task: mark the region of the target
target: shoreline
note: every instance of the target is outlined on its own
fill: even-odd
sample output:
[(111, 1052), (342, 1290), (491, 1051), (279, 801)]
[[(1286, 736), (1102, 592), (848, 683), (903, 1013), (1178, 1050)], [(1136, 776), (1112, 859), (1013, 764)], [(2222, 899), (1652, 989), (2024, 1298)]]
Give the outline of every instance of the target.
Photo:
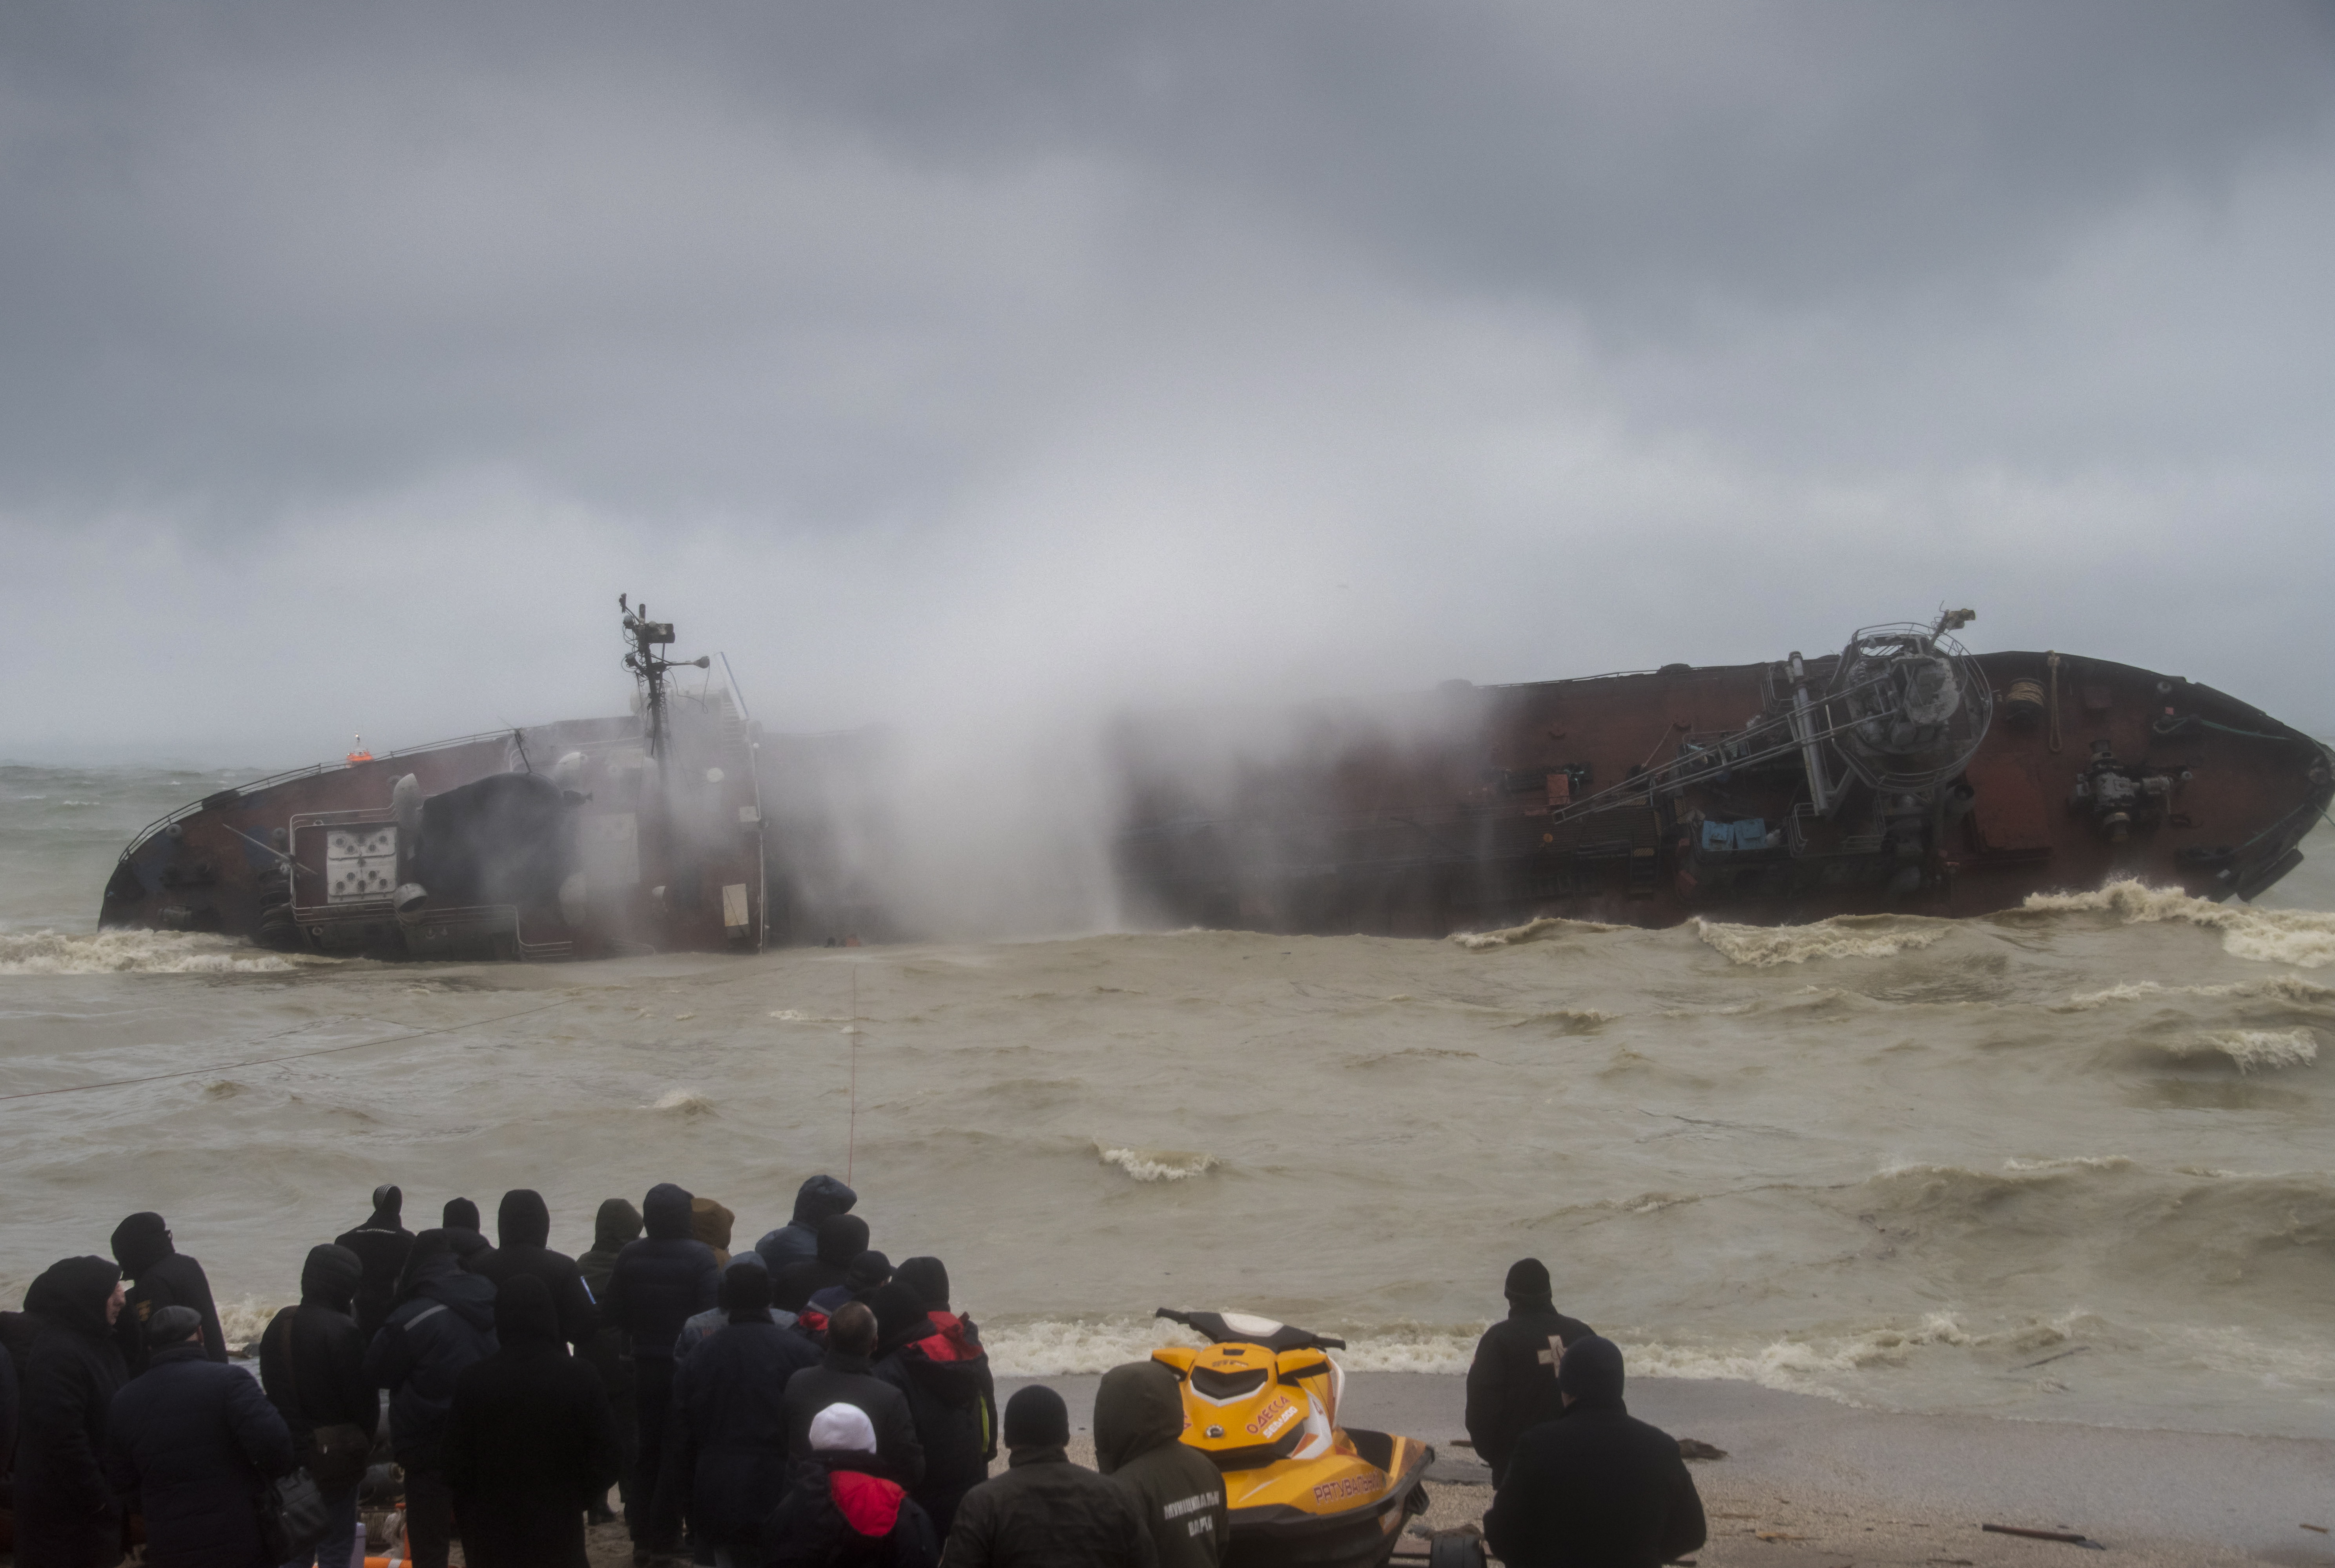
[[(1696, 1557), (1702, 1568), (1837, 1568), (1851, 1563), (2013, 1568), (2253, 1561), (2310, 1568), (2335, 1565), (2335, 1538), (2302, 1528), (2335, 1524), (2335, 1441), (2077, 1425), (2001, 1417), (1881, 1412), (1738, 1380), (1633, 1377), (1626, 1391), (1631, 1412), (1679, 1437), (1696, 1437), (1727, 1451), (1728, 1458), (1691, 1465), (1709, 1517), (1710, 1542)], [(1464, 1377), (1446, 1373), (1350, 1372), (1343, 1417), (1352, 1426), (1403, 1432), (1438, 1445), (1427, 1524), (1448, 1529), (1478, 1518), (1492, 1498), (1487, 1476), (1453, 1439), (1463, 1438)], [(1044, 1382), (1064, 1395), (1079, 1440), (1087, 1438), (1097, 1375), (998, 1379), (1000, 1402), (1026, 1382)], [(1981, 1532), (1984, 1522), (2078, 1531), (2103, 1544), (2106, 1552)]]

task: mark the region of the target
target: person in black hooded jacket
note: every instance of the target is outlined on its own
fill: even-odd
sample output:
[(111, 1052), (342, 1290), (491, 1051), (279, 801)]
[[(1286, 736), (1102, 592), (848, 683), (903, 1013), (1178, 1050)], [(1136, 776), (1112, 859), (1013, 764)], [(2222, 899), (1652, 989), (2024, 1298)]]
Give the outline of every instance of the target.
[[(357, 1254), (334, 1244), (312, 1248), (302, 1268), (300, 1303), (276, 1312), (260, 1339), (260, 1384), (287, 1426), (300, 1463), (310, 1466), (321, 1486), (334, 1479), (329, 1467), (317, 1464), (314, 1438), (318, 1427), (353, 1426), (370, 1442), (381, 1424), (378, 1391), (364, 1375), (365, 1342), (352, 1312), (354, 1293), (363, 1282), (363, 1266)], [(333, 1517), (333, 1529), (309, 1556), (333, 1568), (349, 1561), (356, 1531), (361, 1468), (343, 1486), (326, 1487), (323, 1495)]]
[(500, 1287), (523, 1272), (542, 1280), (554, 1302), (564, 1341), (579, 1351), (589, 1346), (597, 1327), (597, 1315), (576, 1261), (547, 1247), (551, 1218), (544, 1199), (532, 1189), (516, 1189), (505, 1194), (499, 1207), (496, 1248), (466, 1264)]
[(95, 1256), (62, 1260), (36, 1279), (24, 1298), (25, 1311), (42, 1324), (24, 1363), (15, 1481), (15, 1561), (24, 1568), (111, 1568), (122, 1558), (121, 1507), (114, 1486), (102, 1468), (107, 1418), (113, 1396), (128, 1379), (114, 1329), (125, 1302), (118, 1264)]
[(608, 1278), (605, 1320), (630, 1335), (633, 1350), (637, 1438), (632, 1484), (625, 1496), (626, 1524), (638, 1552), (669, 1544), (659, 1537), (653, 1516), (673, 1378), (673, 1347), (688, 1318), (716, 1304), (720, 1279), (712, 1251), (692, 1234), (692, 1194), (670, 1182), (651, 1188), (643, 1205), (646, 1235), (623, 1248)]
[(584, 1513), (615, 1481), (621, 1457), (605, 1392), (591, 1369), (568, 1355), (548, 1289), (532, 1273), (519, 1273), (499, 1290), (494, 1305), (497, 1352), (465, 1370), (457, 1379), (442, 1444), (442, 1462), (460, 1527), (466, 1562), (475, 1568), (586, 1568)]
[(877, 1320), (877, 1340), (870, 1369), (872, 1376), (897, 1389), (905, 1398), (925, 1457), (925, 1476), (911, 1492), (945, 1539), (964, 1494), (987, 1478), (987, 1427), (983, 1405), (986, 1362), (934, 1358), (925, 1345), (938, 1332), (917, 1289), (896, 1280), (877, 1289), (869, 1303)]
[[(162, 1308), (149, 1322), (150, 1370), (117, 1391), (110, 1406), (105, 1467), (111, 1480), (125, 1495), (134, 1495), (144, 1528), (144, 1563), (150, 1568), (271, 1568), (252, 1501), (264, 1479), (286, 1473), (295, 1464), (291, 1436), (282, 1417), (245, 1371), (208, 1361), (200, 1341), (200, 1316), (189, 1307)], [(344, 1542), (338, 1562), (346, 1563), (350, 1549)]]
[(115, 1330), (130, 1376), (144, 1370), (147, 1351), (143, 1327), (155, 1312), (170, 1305), (185, 1305), (197, 1311), (203, 1322), (203, 1341), (208, 1359), (223, 1363), (229, 1358), (208, 1279), (198, 1260), (175, 1251), (170, 1233), (160, 1215), (145, 1211), (127, 1216), (111, 1234), (111, 1247), (121, 1272), (132, 1282), (126, 1292), (126, 1305)]
[(390, 1414), (392, 1451), (406, 1473), (408, 1534), (413, 1568), (447, 1568), (452, 1521), (451, 1496), (441, 1466), (441, 1441), (456, 1381), (463, 1370), (494, 1352), (493, 1306), (496, 1292), (492, 1282), (460, 1268), (450, 1233), (432, 1229), (417, 1236), (400, 1290), (400, 1301), (366, 1350), (363, 1370), (370, 1384), (391, 1390)]
[(1467, 1377), (1464, 1423), (1478, 1456), (1492, 1468), (1497, 1486), (1518, 1439), (1526, 1429), (1562, 1413), (1555, 1376), (1563, 1350), (1593, 1332), (1589, 1325), (1561, 1313), (1554, 1307), (1550, 1274), (1540, 1260), (1528, 1258), (1516, 1262), (1508, 1271), (1503, 1290), (1508, 1304), (1508, 1317), (1489, 1326), (1481, 1338)]
[(375, 1188), (373, 1195), (373, 1212), (365, 1224), (336, 1236), (334, 1244), (354, 1253), (363, 1262), (363, 1279), (353, 1302), (358, 1330), (368, 1344), (394, 1304), (397, 1285), (415, 1238), (402, 1224), (402, 1191), (397, 1186), (385, 1184)]
[(819, 1226), (828, 1215), (848, 1213), (857, 1203), (857, 1194), (841, 1181), (828, 1175), (818, 1175), (805, 1180), (798, 1190), (790, 1223), (766, 1234), (754, 1244), (775, 1281), (783, 1268), (817, 1257)]
[(867, 1221), (854, 1215), (835, 1213), (820, 1222), (816, 1257), (789, 1265), (773, 1277), (774, 1302), (786, 1310), (799, 1312), (818, 1292), (847, 1283), (852, 1261), (867, 1251), (869, 1233)]
[(781, 1499), (787, 1482), (789, 1452), (784, 1393), (793, 1374), (819, 1361), (819, 1352), (805, 1338), (776, 1324), (770, 1312), (768, 1270), (756, 1258), (735, 1261), (722, 1276), (720, 1299), (728, 1314), (728, 1324), (699, 1343), (674, 1374), (671, 1418), (655, 1512), (660, 1537), (670, 1534), (673, 1521), (685, 1509), (693, 1536), (718, 1553), (730, 1553)]
[[(611, 1324), (603, 1307), (616, 1259), (624, 1247), (641, 1236), (643, 1218), (628, 1199), (608, 1198), (600, 1205), (596, 1215), (594, 1246), (576, 1259), (579, 1274), (594, 1303), (596, 1326), (591, 1345), (577, 1354), (598, 1372), (607, 1391), (625, 1459), (618, 1484), (628, 1496), (637, 1448), (637, 1423), (634, 1395), (635, 1382), (629, 1335)], [(593, 1524), (614, 1522), (604, 1498), (595, 1499), (586, 1522)]]
[(1699, 1495), (1674, 1438), (1625, 1411), (1623, 1354), (1611, 1341), (1593, 1335), (1578, 1340), (1563, 1353), (1558, 1377), (1562, 1414), (1524, 1432), (1484, 1521), (1486, 1542), (1509, 1568), (1653, 1568), (1699, 1549), (1706, 1540), (1706, 1524)]

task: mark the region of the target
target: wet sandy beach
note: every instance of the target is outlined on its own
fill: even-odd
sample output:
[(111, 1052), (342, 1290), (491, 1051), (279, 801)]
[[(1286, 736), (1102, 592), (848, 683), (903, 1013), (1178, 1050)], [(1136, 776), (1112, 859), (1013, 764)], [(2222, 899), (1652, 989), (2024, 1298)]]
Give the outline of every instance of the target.
[[(1703, 1568), (1841, 1568), (1850, 1563), (2025, 1568), (2082, 1568), (2218, 1561), (2335, 1565), (2335, 1538), (2301, 1526), (2335, 1524), (2335, 1442), (2086, 1426), (1969, 1416), (1880, 1413), (1731, 1379), (1633, 1379), (1627, 1395), (1632, 1412), (1679, 1437), (1702, 1438), (1729, 1457), (1691, 1466), (1710, 1520), (1710, 1542), (1696, 1557)], [(1439, 1448), (1427, 1524), (1445, 1529), (1478, 1520), (1492, 1498), (1487, 1476), (1463, 1446), (1464, 1379), (1449, 1375), (1360, 1372), (1350, 1376), (1346, 1415), (1351, 1424), (1423, 1437)], [(1984, 1522), (2079, 1532), (2102, 1544), (2106, 1552), (1981, 1532)], [(1042, 1379), (1064, 1395), (1083, 1441), (1097, 1377)], [(1025, 1379), (1000, 1379), (1001, 1401)]]

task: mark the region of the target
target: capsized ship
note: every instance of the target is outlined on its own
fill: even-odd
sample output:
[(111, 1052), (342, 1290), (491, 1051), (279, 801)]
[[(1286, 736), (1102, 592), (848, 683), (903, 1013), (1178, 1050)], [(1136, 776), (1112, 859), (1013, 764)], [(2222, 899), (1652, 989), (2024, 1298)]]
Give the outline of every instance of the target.
[[(122, 853), (103, 893), (100, 926), (225, 933), (281, 950), (380, 957), (540, 959), (669, 951), (755, 951), (767, 941), (763, 821), (756, 773), (756, 740), (733, 682), (713, 686), (709, 656), (683, 663), (665, 657), (674, 629), (619, 596), (628, 668), (638, 688), (635, 713), (495, 731), (374, 757), (367, 753), (220, 791), (151, 824)], [(683, 667), (707, 671), (705, 691), (689, 694), (673, 677)]]
[(1481, 688), (1457, 682), (1410, 699), (1312, 710), (1244, 727), (1223, 715), (1179, 714), (1128, 722), (1117, 740), (1129, 805), (1117, 863), (1132, 914), (1158, 923), (1299, 933), (1438, 935), (1550, 916), (1657, 927), (1695, 916), (1772, 924), (1877, 911), (1968, 916), (2012, 907), (2039, 890), (2092, 888), (2122, 876), (2210, 899), (2254, 898), (2301, 862), (2299, 844), (2335, 796), (2329, 748), (2244, 702), (2181, 677), (2057, 652), (1971, 654), (1953, 636), (1973, 615), (1860, 629), (1836, 654)]

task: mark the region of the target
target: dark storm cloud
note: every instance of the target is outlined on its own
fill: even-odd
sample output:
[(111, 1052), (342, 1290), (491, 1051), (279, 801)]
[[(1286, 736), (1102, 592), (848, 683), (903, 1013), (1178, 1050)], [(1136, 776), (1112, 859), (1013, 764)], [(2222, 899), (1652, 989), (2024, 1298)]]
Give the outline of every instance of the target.
[[(1089, 698), (1551, 675), (1673, 658), (1749, 659), (1951, 598), (1979, 601), (1989, 642), (2079, 645), (2221, 681), (2310, 723), (2335, 709), (2293, 659), (2335, 583), (2315, 542), (2335, 490), (2325, 434), (2335, 316), (2320, 272), (2335, 227), (2335, 26), (2325, 5), (15, 5), (0, 22), (0, 526), (60, 636), (104, 617), (117, 639), (12, 699), (13, 732), (59, 746), (128, 730), (299, 745), (354, 672), (401, 672), (363, 705), (420, 729), (469, 727), (483, 636), (497, 706), (526, 716), (606, 705), (596, 608), (627, 585), (757, 658), (799, 721), (845, 722), (929, 704), (935, 682)], [(359, 616), (306, 589), (363, 556), (402, 585), (395, 615)], [(258, 719), (211, 679), (226, 670), (264, 673), (276, 702)]]

